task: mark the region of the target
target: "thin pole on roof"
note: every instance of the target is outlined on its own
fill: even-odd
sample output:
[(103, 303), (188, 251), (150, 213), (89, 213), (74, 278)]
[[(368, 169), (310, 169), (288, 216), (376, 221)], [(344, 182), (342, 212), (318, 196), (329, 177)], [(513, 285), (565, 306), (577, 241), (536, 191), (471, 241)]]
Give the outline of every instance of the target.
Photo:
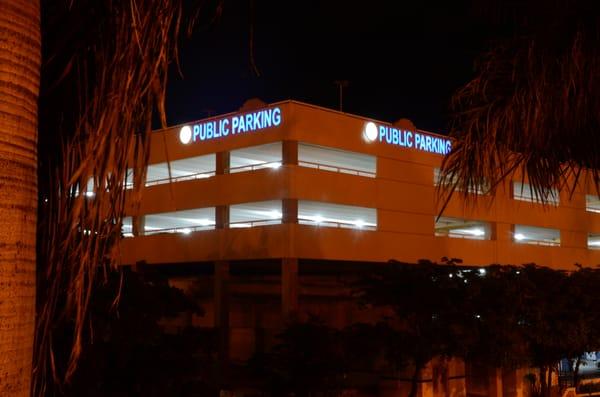
[(335, 79), (334, 84), (338, 86), (339, 90), (339, 111), (342, 112), (343, 110), (343, 89), (348, 87), (349, 85), (349, 81), (347, 80), (336, 80)]

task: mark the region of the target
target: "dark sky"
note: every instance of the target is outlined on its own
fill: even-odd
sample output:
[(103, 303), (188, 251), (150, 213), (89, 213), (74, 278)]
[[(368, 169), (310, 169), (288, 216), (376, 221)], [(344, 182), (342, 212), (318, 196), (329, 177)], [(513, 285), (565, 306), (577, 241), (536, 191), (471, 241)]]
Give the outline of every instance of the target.
[[(216, 114), (237, 110), (247, 98), (258, 97), (267, 102), (294, 99), (332, 108), (338, 108), (338, 93), (334, 80), (349, 80), (350, 86), (344, 91), (344, 111), (388, 121), (405, 117), (413, 120), (418, 128), (443, 133), (448, 123), (448, 104), (451, 94), (473, 76), (473, 64), (478, 54), (487, 48), (492, 32), (485, 21), (474, 12), (470, 3), (449, 2), (443, 7), (438, 2), (416, 1), (289, 1), (255, 1), (254, 12), (251, 12), (250, 0), (225, 1), (221, 16), (211, 24), (204, 22), (197, 26), (191, 38), (183, 39), (180, 58), (183, 78), (171, 73), (167, 104), (170, 125), (205, 117), (210, 112)], [(255, 74), (251, 65), (249, 43), (250, 25), (254, 25), (254, 57), (260, 76)], [(205, 10), (204, 20), (208, 19), (213, 11)]]

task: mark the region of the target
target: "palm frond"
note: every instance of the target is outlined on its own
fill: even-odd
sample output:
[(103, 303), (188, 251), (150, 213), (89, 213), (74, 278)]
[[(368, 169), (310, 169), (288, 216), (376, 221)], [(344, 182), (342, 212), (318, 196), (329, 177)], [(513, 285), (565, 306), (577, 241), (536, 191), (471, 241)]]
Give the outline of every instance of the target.
[(453, 191), (467, 192), (485, 181), (493, 194), (506, 178), (527, 178), (539, 200), (547, 204), (554, 189), (573, 191), (578, 183), (591, 181), (598, 189), (600, 178), (600, 46), (600, 19), (595, 15), (584, 15), (580, 13), (533, 33), (517, 37), (498, 46), (484, 55), (478, 67), (476, 77), (454, 95), (451, 106), (454, 116), (451, 133), (455, 140), (452, 151), (443, 162), (440, 186), (448, 188), (444, 194), (451, 195)]
[[(149, 153), (149, 140), (153, 118), (156, 114), (164, 127), (166, 123), (164, 104), (168, 68), (175, 56), (182, 15), (182, 0), (133, 1), (115, 1), (107, 0), (100, 2), (85, 2), (74, 4), (64, 12), (73, 16), (67, 20), (75, 21), (80, 13), (95, 17), (94, 26), (84, 29), (84, 45), (71, 55), (66, 72), (72, 77), (78, 97), (75, 102), (76, 108), (66, 110), (67, 117), (73, 117), (73, 131), (58, 131), (62, 138), (60, 152), (51, 170), (47, 201), (41, 212), (40, 280), (34, 378), (34, 394), (43, 395), (49, 385), (68, 382), (76, 368), (88, 324), (87, 312), (93, 285), (99, 275), (106, 274), (106, 269), (117, 265), (122, 220), (127, 199), (134, 204), (139, 200)], [(73, 346), (66, 367), (57, 366), (53, 349), (54, 323), (65, 318), (74, 318)], [(126, 186), (127, 172), (134, 168), (134, 190)]]

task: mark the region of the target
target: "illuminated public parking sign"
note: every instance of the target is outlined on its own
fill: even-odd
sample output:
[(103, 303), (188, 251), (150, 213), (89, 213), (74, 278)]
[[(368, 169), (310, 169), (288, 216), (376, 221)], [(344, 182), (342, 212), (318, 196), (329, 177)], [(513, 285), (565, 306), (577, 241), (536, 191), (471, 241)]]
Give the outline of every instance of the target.
[(217, 138), (257, 131), (267, 128), (279, 126), (283, 120), (280, 107), (274, 107), (243, 114), (233, 115), (218, 119), (207, 121), (189, 126), (182, 126), (179, 136), (181, 143), (186, 144), (193, 142), (211, 140)]
[(407, 148), (411, 148), (422, 151), (436, 154), (445, 155), (449, 153), (451, 149), (451, 140), (447, 138), (406, 130), (384, 125), (378, 125), (373, 122), (367, 122), (364, 127), (363, 134), (364, 139), (370, 142), (376, 141)]

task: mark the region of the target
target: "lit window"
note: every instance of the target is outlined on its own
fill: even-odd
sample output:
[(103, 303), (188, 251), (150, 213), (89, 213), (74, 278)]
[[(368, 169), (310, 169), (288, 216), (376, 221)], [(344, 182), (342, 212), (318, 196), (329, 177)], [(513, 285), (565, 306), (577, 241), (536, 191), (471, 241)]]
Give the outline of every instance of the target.
[[(83, 191), (84, 196), (89, 198), (93, 198), (95, 195), (94, 177), (90, 177), (87, 181), (85, 187)], [(78, 184), (71, 188), (71, 197), (75, 197), (79, 196), (80, 190), (80, 185)]]
[(460, 219), (461, 218), (441, 217), (438, 220), (436, 216), (435, 229), (435, 236), (442, 237), (461, 238), (483, 240), (489, 240), (491, 236), (491, 227), (489, 223), (481, 221)]
[(122, 227), (121, 229), (123, 237), (133, 237), (133, 233), (132, 218), (130, 217), (123, 217), (122, 220)]
[(230, 154), (230, 165), (229, 172), (234, 173), (250, 171), (267, 168), (274, 169), (278, 169), (282, 164), (282, 142), (276, 142), (267, 144), (243, 148), (231, 151)]
[(282, 204), (281, 200), (272, 200), (270, 201), (266, 201), (246, 203), (233, 205), (229, 207), (229, 211), (230, 228), (244, 228), (276, 224), (280, 224), (282, 221)]
[[(535, 202), (539, 203), (542, 202), (542, 198), (529, 184), (513, 181), (513, 198), (520, 201)], [(558, 205), (560, 201), (559, 198), (559, 193), (557, 189), (551, 189), (546, 198), (546, 200), (549, 204)]]
[(144, 234), (147, 235), (163, 233), (173, 233), (188, 234), (195, 231), (215, 229), (215, 207), (203, 208), (164, 213), (149, 214), (144, 216)]
[(125, 188), (128, 189), (133, 189), (134, 185), (134, 170), (130, 168), (131, 169), (127, 169), (125, 179)]
[(209, 155), (198, 156), (172, 161), (170, 163), (170, 174), (168, 163), (163, 163), (153, 164), (148, 166), (146, 178), (146, 186), (151, 186), (160, 184), (190, 180), (207, 178), (215, 175), (216, 165), (216, 154), (207, 154)]
[(589, 249), (600, 249), (600, 233), (588, 233), (587, 245)]
[(586, 197), (586, 211), (600, 213), (600, 198), (596, 195), (591, 195), (587, 194)]
[[(474, 188), (475, 187), (470, 187), (468, 191), (470, 193), (481, 195), (487, 194), (489, 191), (489, 184), (487, 183), (483, 183)], [(435, 187), (439, 187), (441, 180), (441, 172), (440, 168), (434, 168), (434, 175), (433, 182)], [(455, 176), (450, 184), (455, 183), (457, 179)], [(456, 190), (460, 191), (459, 189)]]
[(326, 147), (304, 143), (298, 143), (298, 163), (300, 166), (328, 171), (375, 178), (376, 174), (376, 157), (370, 155)]
[(298, 223), (319, 226), (347, 228), (370, 230), (376, 230), (377, 226), (377, 211), (373, 208), (369, 208), (312, 201), (298, 200)]
[(513, 238), (515, 242), (520, 243), (539, 245), (558, 246), (560, 245), (560, 230), (554, 229), (530, 226), (522, 225), (514, 225), (514, 231)]

